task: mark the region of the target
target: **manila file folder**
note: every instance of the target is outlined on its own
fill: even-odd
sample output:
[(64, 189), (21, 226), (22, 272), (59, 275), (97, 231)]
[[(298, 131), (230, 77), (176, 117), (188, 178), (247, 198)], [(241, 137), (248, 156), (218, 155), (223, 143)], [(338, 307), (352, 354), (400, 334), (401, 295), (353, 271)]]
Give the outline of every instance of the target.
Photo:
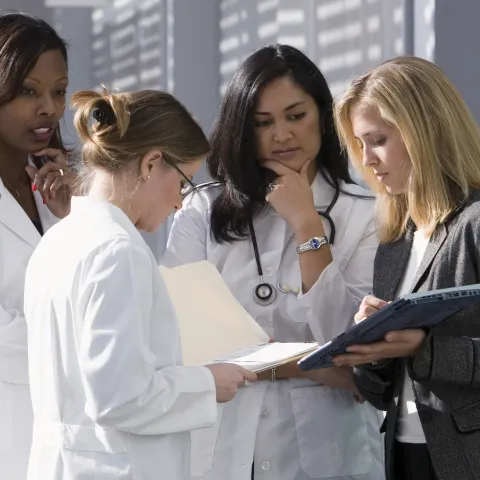
[(288, 343), (269, 343), (269, 337), (234, 297), (215, 266), (206, 260), (172, 268), (158, 267), (165, 282), (177, 316), (180, 331), (184, 364), (188, 366), (203, 365), (220, 361), (231, 361), (256, 371), (275, 366), (310, 352), (316, 348), (318, 344)]
[(225, 357), (234, 352), (257, 345), (268, 343), (269, 338), (265, 331), (256, 323), (235, 298), (214, 265), (207, 261), (202, 261), (173, 268), (159, 267), (176, 312), (180, 330), (184, 362), (185, 365), (199, 365), (211, 362), (218, 357)]

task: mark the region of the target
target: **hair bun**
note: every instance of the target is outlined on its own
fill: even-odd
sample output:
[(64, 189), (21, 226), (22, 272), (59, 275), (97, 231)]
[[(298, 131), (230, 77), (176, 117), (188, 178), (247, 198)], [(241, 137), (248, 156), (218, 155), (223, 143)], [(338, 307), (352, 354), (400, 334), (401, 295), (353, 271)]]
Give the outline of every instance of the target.
[[(73, 94), (71, 100), (72, 107), (77, 110), (75, 116), (74, 123), (81, 140), (85, 143), (91, 142), (103, 148), (112, 141), (116, 141), (124, 136), (128, 128), (130, 119), (130, 94), (126, 93), (110, 93), (104, 88), (103, 95), (95, 91), (80, 91)], [(91, 120), (92, 116), (95, 121), (91, 127)]]
[(94, 109), (92, 115), (95, 120), (103, 126), (108, 127), (106, 126), (111, 126), (115, 124), (116, 120), (115, 114), (110, 106), (107, 102), (100, 102), (97, 104), (97, 108)]

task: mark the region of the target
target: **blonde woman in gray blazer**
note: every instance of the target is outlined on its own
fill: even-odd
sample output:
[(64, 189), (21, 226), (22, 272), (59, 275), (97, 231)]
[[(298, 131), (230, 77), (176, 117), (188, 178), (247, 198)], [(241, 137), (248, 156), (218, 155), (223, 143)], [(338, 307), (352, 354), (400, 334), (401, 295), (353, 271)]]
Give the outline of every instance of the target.
[[(381, 243), (377, 253), (374, 268), (374, 295), (365, 297), (356, 316), (359, 322), (404, 293), (480, 283), (480, 138), (478, 127), (460, 95), (439, 68), (425, 60), (410, 57), (393, 59), (354, 81), (336, 105), (336, 122), (343, 143), (367, 182), (377, 194), (377, 221)], [(391, 332), (381, 341), (368, 345), (352, 347), (348, 353), (335, 359), (336, 365), (354, 365), (355, 383), (367, 400), (377, 408), (387, 412), (384, 428), (386, 435), (386, 466), (388, 480), (480, 480), (480, 304), (446, 319), (442, 324), (427, 330), (415, 329)]]

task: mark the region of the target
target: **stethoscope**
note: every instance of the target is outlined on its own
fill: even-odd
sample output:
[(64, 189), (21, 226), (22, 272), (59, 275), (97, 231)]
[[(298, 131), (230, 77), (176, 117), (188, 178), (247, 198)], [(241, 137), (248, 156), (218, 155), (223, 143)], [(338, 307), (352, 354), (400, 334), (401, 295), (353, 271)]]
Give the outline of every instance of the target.
[[(252, 219), (250, 216), (249, 223), (249, 228), (254, 251), (258, 274), (260, 279), (260, 284), (256, 285), (253, 291), (253, 298), (256, 303), (262, 306), (270, 305), (276, 299), (276, 288), (272, 285), (264, 281), (262, 268), (257, 241)], [(328, 222), (330, 229), (329, 244), (333, 245), (335, 238), (335, 224), (330, 214), (332, 209), (336, 203), (340, 193), (340, 189), (336, 186), (334, 197), (327, 208), (324, 212), (320, 211), (317, 211), (318, 215), (322, 217)], [(286, 288), (281, 284), (280, 277), (279, 279), (277, 287), (280, 292), (285, 293), (292, 293), (297, 294), (299, 293)], [(279, 272), (280, 272), (285, 252), (289, 244), (294, 237), (291, 237), (283, 250), (279, 266)]]

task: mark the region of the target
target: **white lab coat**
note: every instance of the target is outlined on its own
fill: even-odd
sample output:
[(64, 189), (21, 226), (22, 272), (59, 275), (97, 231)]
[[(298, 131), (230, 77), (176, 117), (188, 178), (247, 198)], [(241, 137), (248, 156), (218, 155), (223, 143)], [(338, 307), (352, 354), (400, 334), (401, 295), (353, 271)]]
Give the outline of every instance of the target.
[[(30, 257), (42, 237), (23, 209), (0, 180), (0, 479), (5, 480), (22, 480), (26, 478), (32, 431), (32, 412), (28, 382), (27, 343), (27, 333), (23, 307), (25, 271)], [(41, 195), (37, 191), (34, 196), (43, 230), (47, 231), (58, 220), (43, 203)]]
[(112, 204), (90, 197), (73, 197), (71, 214), (60, 222), (43, 237), (28, 266), (25, 287), (25, 309), (29, 338), (29, 364), (34, 425), (28, 480), (176, 480), (188, 478), (190, 466), (190, 429), (210, 427), (216, 421), (217, 407), (213, 376), (206, 367), (181, 367), (181, 349), (176, 317), (153, 255), (140, 234), (125, 214)]
[[(192, 477), (207, 480), (250, 480), (252, 460), (255, 464), (255, 478), (265, 480), (305, 480), (313, 478), (324, 478), (340, 480), (379, 480), (383, 478), (383, 454), (379, 430), (381, 417), (371, 406), (357, 404), (351, 392), (320, 386), (307, 379), (292, 379), (278, 382), (260, 382), (243, 390), (229, 403), (223, 406), (217, 424), (212, 428), (192, 432)], [(215, 264), (233, 293), (243, 306), (271, 337), (280, 342), (328, 341), (351, 325), (360, 301), (372, 286), (374, 256), (377, 248), (377, 240), (373, 218), (374, 200), (360, 200), (341, 193), (331, 213), (336, 226), (336, 237), (332, 250), (334, 261), (324, 271), (309, 292), (297, 296), (278, 292), (275, 302), (268, 306), (257, 306), (252, 297), (252, 292), (259, 281), (251, 238), (229, 244), (218, 244), (211, 238), (209, 227), (211, 204), (218, 192), (218, 187), (210, 187), (195, 193), (176, 215), (163, 262), (167, 267), (206, 259)], [(292, 289), (301, 289), (300, 267), (293, 232), (286, 223), (272, 208), (254, 220), (254, 224), (265, 280), (275, 286), (279, 283)], [(318, 174), (312, 185), (316, 209), (325, 211), (333, 197), (334, 191)], [(350, 192), (368, 195), (367, 191), (357, 186), (341, 184), (342, 188)], [(324, 221), (326, 234), (330, 235), (330, 226)]]

